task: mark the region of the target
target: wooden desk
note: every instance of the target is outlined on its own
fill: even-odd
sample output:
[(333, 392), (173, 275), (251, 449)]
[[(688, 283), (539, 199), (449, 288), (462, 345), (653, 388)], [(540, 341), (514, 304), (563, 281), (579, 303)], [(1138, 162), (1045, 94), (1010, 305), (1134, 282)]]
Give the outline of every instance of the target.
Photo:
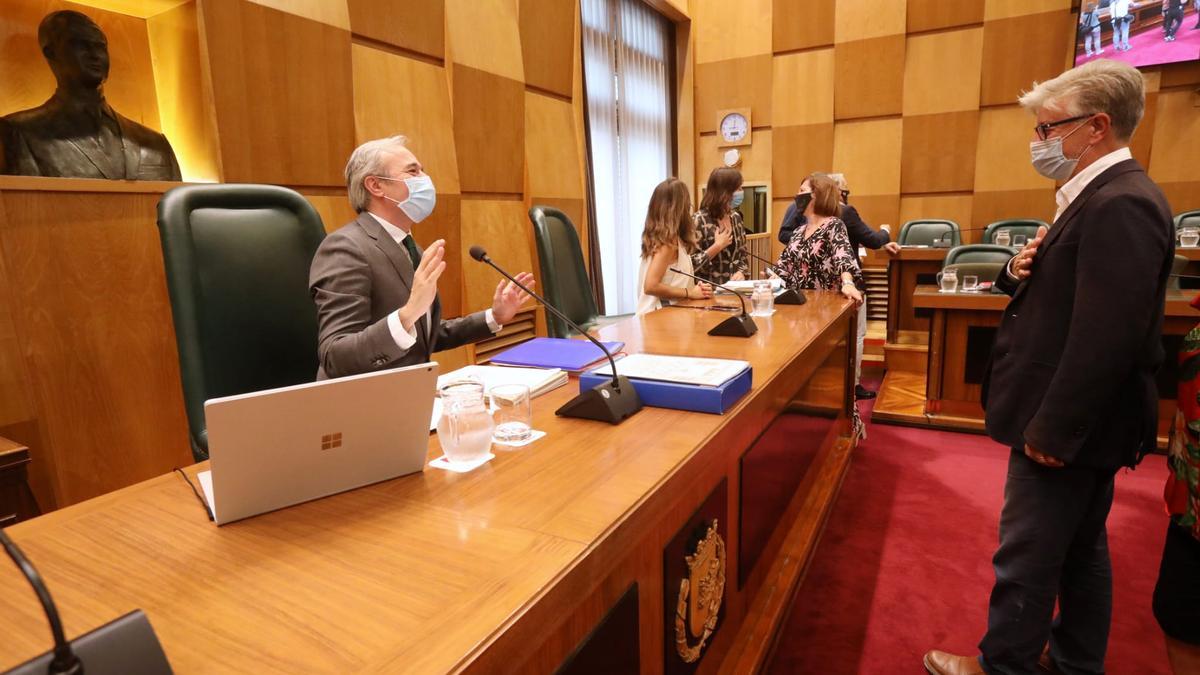
[[(726, 547), (725, 590), (720, 622), (700, 660), (701, 673), (725, 667), (744, 672), (765, 660), (848, 464), (852, 443), (847, 437), (856, 311), (838, 294), (811, 292), (804, 307), (780, 307), (750, 339), (708, 337), (704, 332), (729, 314), (671, 307), (600, 330), (602, 339), (625, 341), (628, 351), (747, 359), (754, 369), (752, 390), (724, 416), (647, 408), (620, 425), (556, 418), (552, 412), (577, 391), (575, 382), (534, 400), (534, 424), (549, 436), (519, 450), (497, 450), (495, 461), (461, 476), (433, 469), (217, 528), (207, 520), (180, 476), (166, 475), (53, 512), (8, 529), (49, 583), (70, 636), (89, 630), (136, 607), (146, 610), (177, 672), (552, 672), (576, 653), (565, 672), (629, 652), (643, 673), (685, 672), (673, 639), (683, 546), (698, 526), (716, 519)], [(13, 568), (0, 564), (1, 670), (48, 648), (48, 633), (34, 597)], [(758, 443), (759, 434), (787, 405), (806, 408), (787, 443)], [(435, 438), (430, 442), (430, 458), (441, 454)]]
[[(941, 293), (933, 286), (921, 286), (914, 292), (913, 306), (932, 310), (933, 316), (929, 333), (929, 357), (926, 378), (925, 415), (930, 426), (978, 431), (983, 429), (984, 412), (980, 403), (980, 382), (997, 326), (1010, 298), (1005, 294)], [(1175, 392), (1173, 378), (1178, 340), (1200, 321), (1200, 313), (1188, 305), (1196, 291), (1168, 291), (1163, 332), (1167, 356), (1160, 379), (1160, 435), (1164, 437), (1175, 406)]]
[(949, 248), (927, 248), (903, 247), (898, 255), (891, 258), (888, 268), (889, 280), (889, 299), (886, 342), (893, 344), (905, 343), (905, 333), (923, 338), (928, 329), (929, 321), (927, 316), (917, 314), (912, 303), (912, 295), (919, 284), (934, 283), (933, 278), (941, 269)]
[(41, 513), (28, 483), (27, 466), (30, 461), (28, 448), (0, 436), (0, 529), (36, 516)]

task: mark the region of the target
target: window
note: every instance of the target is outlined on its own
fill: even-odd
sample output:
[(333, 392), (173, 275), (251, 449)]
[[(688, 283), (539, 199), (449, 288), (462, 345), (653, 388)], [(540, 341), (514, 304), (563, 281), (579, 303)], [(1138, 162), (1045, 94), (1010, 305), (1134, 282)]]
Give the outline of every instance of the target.
[(581, 0), (583, 62), (586, 91), (593, 204), (606, 314), (633, 313), (640, 290), (637, 286), (640, 257), (640, 241), (649, 199), (655, 186), (673, 174), (673, 141), (670, 80), (673, 45), (673, 25), (640, 0)]

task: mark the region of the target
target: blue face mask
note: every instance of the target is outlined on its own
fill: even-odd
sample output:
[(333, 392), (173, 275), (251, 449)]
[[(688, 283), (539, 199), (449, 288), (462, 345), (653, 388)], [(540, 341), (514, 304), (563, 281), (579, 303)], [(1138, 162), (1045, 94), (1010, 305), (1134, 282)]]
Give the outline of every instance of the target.
[(734, 192), (731, 202), (731, 209), (738, 209), (744, 201), (744, 194), (742, 191)]
[(408, 188), (409, 192), (408, 198), (402, 202), (385, 196), (383, 197), (396, 204), (413, 223), (419, 223), (428, 217), (433, 211), (436, 204), (436, 191), (431, 178), (426, 175), (401, 179), (382, 176), (376, 176), (383, 180), (402, 180)]

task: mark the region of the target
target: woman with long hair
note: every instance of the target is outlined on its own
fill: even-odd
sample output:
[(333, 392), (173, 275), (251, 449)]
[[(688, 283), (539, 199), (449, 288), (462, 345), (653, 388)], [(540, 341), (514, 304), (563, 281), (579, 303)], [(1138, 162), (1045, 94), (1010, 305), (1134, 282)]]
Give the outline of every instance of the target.
[(694, 271), (689, 253), (695, 247), (696, 235), (691, 216), (691, 201), (688, 187), (677, 178), (669, 178), (658, 185), (652, 193), (642, 236), (639, 288), (641, 292), (635, 312), (640, 315), (659, 309), (665, 300), (701, 299), (711, 297), (711, 288), (706, 284), (697, 284), (690, 277), (670, 271), (673, 267), (690, 274)]
[(743, 199), (742, 185), (743, 181), (739, 170), (723, 167), (712, 170), (700, 206), (693, 217), (698, 236), (697, 248), (692, 254), (693, 266), (697, 274), (719, 284), (732, 280), (741, 280), (749, 278), (749, 260), (746, 236), (741, 213), (737, 210)]

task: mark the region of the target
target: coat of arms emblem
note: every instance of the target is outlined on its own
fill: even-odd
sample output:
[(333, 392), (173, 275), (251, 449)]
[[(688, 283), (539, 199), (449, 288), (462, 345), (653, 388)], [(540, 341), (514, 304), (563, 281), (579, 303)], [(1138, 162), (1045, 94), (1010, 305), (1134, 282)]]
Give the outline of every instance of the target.
[(715, 518), (708, 527), (703, 538), (698, 542), (693, 553), (685, 557), (689, 573), (681, 580), (675, 616), (675, 640), (678, 653), (685, 663), (696, 662), (717, 625), (724, 594), (726, 553), (724, 542), (718, 532), (718, 522)]

